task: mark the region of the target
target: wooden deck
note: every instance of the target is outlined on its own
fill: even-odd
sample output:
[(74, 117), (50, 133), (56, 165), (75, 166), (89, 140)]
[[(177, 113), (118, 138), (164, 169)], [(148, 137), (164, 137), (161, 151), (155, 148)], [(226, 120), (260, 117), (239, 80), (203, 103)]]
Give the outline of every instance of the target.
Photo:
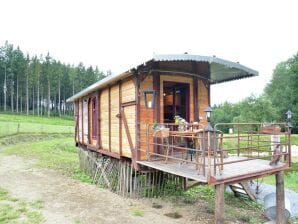
[(204, 176), (201, 171), (196, 170), (194, 164), (186, 163), (182, 163), (175, 160), (169, 160), (166, 164), (164, 160), (148, 161), (137, 161), (138, 164), (169, 173), (184, 177), (198, 181), (204, 183), (213, 184), (211, 185), (222, 183), (233, 183), (244, 180), (254, 179), (262, 176), (271, 175), (279, 171), (287, 169), (288, 165), (284, 163), (280, 162), (275, 166), (269, 165), (269, 160), (253, 159), (255, 160), (241, 161), (247, 157), (230, 156), (224, 159), (224, 162), (239, 161), (239, 162), (229, 164), (225, 164), (221, 174), (219, 173), (217, 167), (216, 175), (214, 175), (214, 170), (212, 165), (211, 168), (211, 178), (208, 180), (207, 176), (208, 172), (208, 168), (206, 165), (206, 175)]

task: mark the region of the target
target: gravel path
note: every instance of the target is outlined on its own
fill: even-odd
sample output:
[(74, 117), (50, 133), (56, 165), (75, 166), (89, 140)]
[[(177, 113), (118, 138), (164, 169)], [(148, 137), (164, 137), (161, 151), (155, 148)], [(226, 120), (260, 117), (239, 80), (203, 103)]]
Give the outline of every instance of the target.
[[(55, 223), (72, 224), (79, 220), (79, 223), (86, 223), (90, 224), (99, 223), (122, 223), (135, 223), (150, 224), (159, 223), (172, 224), (197, 223), (200, 218), (204, 219), (198, 223), (208, 223), (213, 220), (213, 214), (206, 217), (198, 215), (197, 205), (190, 209), (191, 205), (187, 207), (181, 208), (169, 203), (159, 200), (158, 203), (162, 205), (162, 209), (156, 209), (151, 206), (155, 199), (149, 200), (142, 199), (138, 200), (124, 198), (105, 189), (100, 188), (94, 185), (86, 184), (63, 175), (59, 172), (52, 170), (34, 168), (35, 161), (22, 158), (14, 155), (10, 156), (0, 156), (0, 186), (10, 191), (11, 195), (14, 197), (31, 201), (40, 200), (44, 201), (44, 207), (41, 211), (48, 224)], [(166, 216), (163, 214), (176, 211), (183, 216), (179, 219), (174, 219)], [(196, 212), (192, 213), (194, 209)]]

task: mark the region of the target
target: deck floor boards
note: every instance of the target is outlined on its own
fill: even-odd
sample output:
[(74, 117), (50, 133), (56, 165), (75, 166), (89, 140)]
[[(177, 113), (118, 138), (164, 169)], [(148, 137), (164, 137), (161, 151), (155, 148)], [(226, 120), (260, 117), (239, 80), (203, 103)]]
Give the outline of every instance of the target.
[[(253, 177), (252, 178), (258, 174), (271, 174), (275, 172), (280, 169), (281, 170), (285, 168), (286, 164), (279, 162), (278, 165), (273, 166), (269, 165), (269, 161), (265, 160), (257, 159), (239, 162), (247, 157), (235, 156), (230, 156), (224, 159), (224, 162), (236, 161), (240, 160), (237, 163), (225, 164), (223, 170), (220, 175), (218, 167), (216, 171), (216, 175), (214, 175), (214, 169), (211, 165), (211, 175), (219, 182), (224, 182), (229, 180), (234, 179), (239, 177), (239, 179), (244, 176), (250, 178), (248, 177)], [(139, 164), (159, 170), (180, 176), (195, 180), (204, 183), (208, 182), (207, 178), (208, 168), (206, 165), (206, 176), (204, 176), (201, 168), (200, 173), (195, 168), (195, 164), (187, 163), (183, 163), (173, 160), (169, 160), (166, 164), (164, 160), (158, 160), (154, 161), (138, 161)], [(206, 158), (206, 163), (208, 162)]]

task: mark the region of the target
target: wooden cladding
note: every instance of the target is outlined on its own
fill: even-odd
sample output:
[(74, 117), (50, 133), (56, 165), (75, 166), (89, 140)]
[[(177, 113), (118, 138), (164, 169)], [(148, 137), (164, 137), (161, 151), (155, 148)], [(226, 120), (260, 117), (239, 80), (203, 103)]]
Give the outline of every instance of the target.
[[(76, 132), (75, 138), (76, 142), (88, 146), (94, 150), (104, 154), (111, 155), (117, 158), (124, 157), (130, 158), (135, 157), (142, 160), (146, 158), (145, 152), (147, 148), (146, 141), (146, 125), (156, 122), (164, 123), (164, 83), (169, 82), (181, 83), (188, 86), (187, 91), (189, 95), (187, 102), (187, 111), (190, 122), (198, 121), (200, 117), (204, 120), (200, 122), (206, 124), (204, 109), (209, 105), (209, 83), (197, 77), (186, 76), (179, 74), (166, 74), (155, 72), (141, 77), (136, 78), (136, 76), (124, 80), (93, 93), (86, 97), (82, 98), (75, 102), (75, 110)], [(144, 89), (153, 89), (157, 91), (156, 107), (152, 109), (146, 108), (143, 93)], [(150, 151), (155, 150), (151, 144)]]
[(100, 96), (100, 109), (99, 113), (100, 117), (100, 131), (101, 135), (100, 136), (101, 146), (103, 150), (110, 151), (109, 148), (109, 88), (102, 90)]
[(198, 106), (199, 116), (204, 120), (201, 120), (201, 123), (204, 125), (208, 124), (205, 116), (205, 112), (204, 111), (209, 104), (210, 104), (209, 99), (209, 95), (210, 88), (209, 90), (209, 85), (207, 85), (204, 81), (200, 80), (198, 82)]
[(111, 95), (110, 104), (110, 131), (111, 149), (110, 151), (114, 153), (120, 153), (120, 142), (119, 138), (120, 134), (119, 131), (120, 127), (119, 122), (119, 116), (117, 116), (119, 113), (119, 85), (116, 85), (110, 88), (110, 97)]
[[(155, 122), (154, 119), (154, 109), (147, 109), (145, 105), (145, 100), (143, 96), (141, 94), (139, 106), (140, 116), (140, 131), (139, 138), (140, 146), (139, 157), (142, 161), (143, 160), (147, 157), (146, 156), (145, 150), (147, 149), (146, 140), (146, 128), (147, 128), (146, 124), (151, 124)], [(140, 84), (140, 89), (143, 90), (148, 89), (152, 89), (153, 87), (153, 75), (148, 75)], [(153, 151), (153, 147), (152, 145), (148, 147), (150, 147), (150, 151)]]
[[(119, 158), (122, 156), (131, 158), (132, 152), (136, 146), (136, 90), (133, 80), (130, 79), (108, 87), (92, 94), (79, 100), (75, 103), (75, 110), (76, 132), (75, 138), (76, 142), (87, 146), (93, 150)], [(124, 125), (122, 113), (124, 113), (127, 122)]]
[(122, 103), (126, 103), (128, 102), (135, 101), (136, 99), (135, 89), (135, 85), (132, 79), (130, 80), (129, 80), (125, 82), (123, 82), (121, 87), (122, 89)]

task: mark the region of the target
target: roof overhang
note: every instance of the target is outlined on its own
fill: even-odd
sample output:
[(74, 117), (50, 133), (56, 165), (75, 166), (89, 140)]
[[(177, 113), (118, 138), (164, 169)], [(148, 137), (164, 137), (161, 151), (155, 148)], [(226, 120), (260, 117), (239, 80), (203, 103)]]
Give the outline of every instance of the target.
[(159, 61), (185, 61), (204, 62), (208, 62), (210, 65), (210, 83), (213, 84), (219, 83), (227, 81), (235, 80), (243, 78), (257, 76), (258, 72), (254, 70), (242, 65), (237, 62), (233, 62), (222, 59), (215, 57), (195, 55), (185, 54), (179, 54), (177, 55), (155, 55), (153, 60), (158, 62)]
[(116, 82), (122, 79), (124, 79), (130, 75), (132, 74), (128, 71), (121, 74), (113, 75), (108, 76), (103, 79), (98, 81), (74, 95), (66, 100), (66, 102), (73, 102), (78, 99), (87, 95), (99, 89)]
[[(254, 70), (240, 64), (215, 57), (204, 56), (185, 54), (175, 54), (173, 55), (155, 55), (153, 59), (150, 60), (142, 65), (146, 67), (146, 64), (153, 61), (158, 62), (166, 61), (170, 62), (183, 61), (205, 62), (209, 63), (210, 67), (210, 74), (209, 83), (214, 84), (219, 83), (227, 81), (235, 80), (248, 77), (257, 76), (258, 72)], [(101, 88), (103, 88), (129, 76), (133, 74), (130, 69), (129, 71), (119, 74), (115, 75), (111, 75), (95, 83), (76, 94), (71, 97), (67, 99), (67, 102), (72, 102), (93, 92)], [(137, 70), (140, 66), (136, 67)]]

